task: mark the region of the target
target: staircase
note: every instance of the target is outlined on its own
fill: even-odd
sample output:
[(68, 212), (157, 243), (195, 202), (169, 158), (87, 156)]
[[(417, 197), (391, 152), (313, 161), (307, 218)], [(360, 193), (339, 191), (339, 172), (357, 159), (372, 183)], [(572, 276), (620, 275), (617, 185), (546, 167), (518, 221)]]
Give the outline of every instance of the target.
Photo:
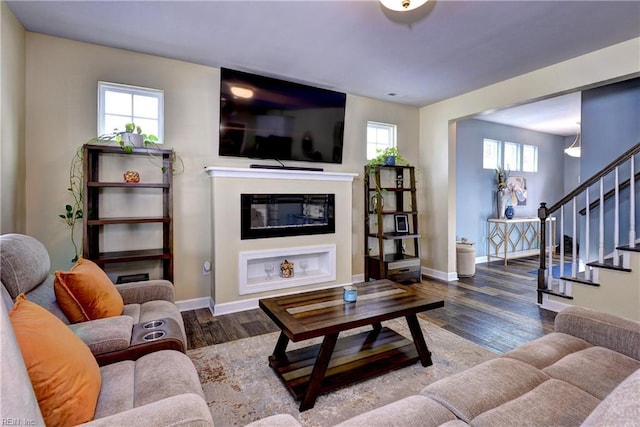
[[(549, 208), (546, 203), (541, 203), (538, 213), (540, 221), (540, 265), (538, 271), (538, 305), (556, 312), (568, 305), (576, 305), (614, 314), (640, 321), (640, 241), (636, 237), (636, 212), (640, 212), (639, 206), (640, 174), (635, 172), (640, 150), (640, 143), (627, 151)], [(553, 242), (550, 217), (555, 217), (558, 229), (559, 242)], [(565, 247), (564, 235), (569, 235), (573, 242), (569, 247)], [(559, 277), (553, 277), (553, 266), (558, 266), (560, 271)], [(558, 254), (553, 250), (559, 246)]]

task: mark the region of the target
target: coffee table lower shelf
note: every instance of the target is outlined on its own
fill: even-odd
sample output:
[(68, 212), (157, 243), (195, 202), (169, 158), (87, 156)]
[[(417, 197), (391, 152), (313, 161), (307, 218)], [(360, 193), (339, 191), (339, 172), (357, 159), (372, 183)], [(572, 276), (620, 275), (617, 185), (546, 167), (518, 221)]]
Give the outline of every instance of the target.
[[(385, 327), (378, 330), (375, 329), (344, 337), (338, 339), (330, 360), (329, 365), (321, 385), (319, 392), (324, 393), (346, 385), (377, 376), (387, 372), (411, 365), (418, 361), (419, 357), (414, 343), (389, 328)], [(274, 355), (269, 357), (269, 364), (287, 387), (290, 393), (298, 400), (303, 400), (310, 381), (310, 376), (318, 355), (320, 344), (310, 346), (286, 352), (284, 356), (278, 357)]]

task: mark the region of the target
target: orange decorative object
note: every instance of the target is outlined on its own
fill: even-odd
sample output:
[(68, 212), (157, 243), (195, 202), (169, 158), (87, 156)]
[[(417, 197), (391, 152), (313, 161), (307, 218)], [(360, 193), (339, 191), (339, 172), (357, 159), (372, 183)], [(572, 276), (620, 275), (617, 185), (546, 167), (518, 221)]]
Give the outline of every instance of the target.
[(138, 172), (136, 171), (128, 171), (123, 174), (125, 182), (134, 183), (138, 183), (140, 180), (140, 176)]

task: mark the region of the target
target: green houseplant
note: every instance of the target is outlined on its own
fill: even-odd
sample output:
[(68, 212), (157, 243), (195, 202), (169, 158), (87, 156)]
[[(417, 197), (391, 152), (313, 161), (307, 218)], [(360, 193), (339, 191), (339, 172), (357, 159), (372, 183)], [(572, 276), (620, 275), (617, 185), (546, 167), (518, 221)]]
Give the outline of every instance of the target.
[[(371, 167), (378, 166), (408, 165), (408, 162), (399, 154), (397, 147), (388, 147), (384, 149), (378, 149), (376, 152), (377, 156), (371, 159), (367, 163), (368, 172)], [(371, 199), (371, 205), (375, 207), (379, 205), (382, 207), (384, 204), (383, 190), (380, 189), (377, 182), (374, 181), (376, 190)]]
[(392, 166), (397, 164), (400, 165), (408, 165), (408, 163), (399, 153), (397, 147), (388, 147), (384, 149), (378, 149), (376, 152), (377, 156), (367, 162), (367, 166), (372, 166), (383, 165)]

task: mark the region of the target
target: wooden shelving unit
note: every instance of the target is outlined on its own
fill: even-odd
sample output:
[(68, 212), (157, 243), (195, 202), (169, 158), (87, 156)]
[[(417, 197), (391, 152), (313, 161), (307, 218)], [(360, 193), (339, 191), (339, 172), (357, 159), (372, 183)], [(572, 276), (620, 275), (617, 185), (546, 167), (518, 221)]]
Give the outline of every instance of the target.
[[(139, 156), (145, 156), (152, 155), (161, 160), (165, 171), (162, 175), (162, 182), (147, 182), (135, 183), (102, 181), (100, 174), (100, 158), (123, 154), (121, 147), (86, 144), (83, 148), (84, 170), (84, 192), (83, 211), (85, 215), (83, 222), (83, 257), (93, 261), (104, 269), (107, 264), (146, 261), (159, 261), (162, 265), (162, 278), (173, 282), (173, 232), (172, 209), (173, 196), (172, 191), (172, 175), (171, 150), (165, 150), (141, 148), (134, 148), (132, 153), (126, 155)], [(158, 189), (158, 197), (162, 197), (162, 211), (156, 215), (140, 217), (127, 216), (126, 205), (122, 206), (123, 216), (119, 217), (100, 217), (101, 195), (113, 189), (126, 189), (133, 192), (145, 189)], [(104, 252), (100, 246), (100, 233), (109, 233), (109, 226), (127, 224), (153, 224), (158, 223), (162, 228), (162, 247), (139, 250), (124, 250)]]
[[(386, 278), (398, 282), (421, 281), (418, 217), (416, 194), (415, 167), (395, 165), (393, 166), (365, 166), (364, 182), (365, 181), (365, 280)], [(396, 224), (398, 216), (406, 218), (406, 231), (398, 231)]]

